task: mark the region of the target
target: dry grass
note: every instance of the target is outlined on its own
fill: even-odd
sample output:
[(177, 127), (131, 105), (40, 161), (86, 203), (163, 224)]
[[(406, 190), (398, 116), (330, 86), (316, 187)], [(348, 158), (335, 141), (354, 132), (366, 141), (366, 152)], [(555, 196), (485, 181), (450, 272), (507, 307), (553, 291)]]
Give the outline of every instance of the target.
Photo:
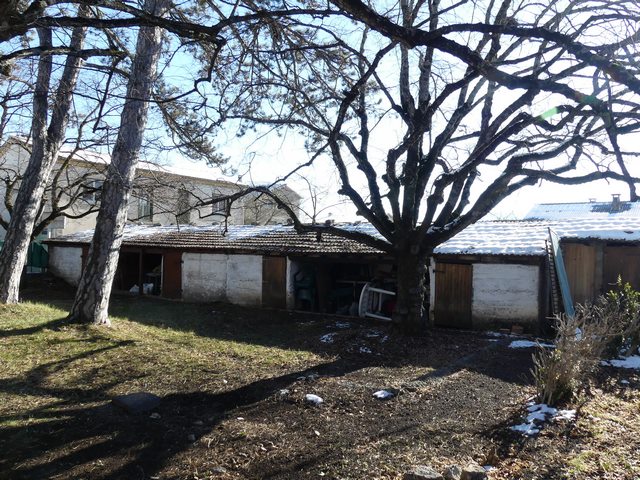
[[(48, 301), (49, 291), (31, 303), (0, 308), (0, 478), (115, 479), (145, 478), (172, 479), (246, 479), (285, 478), (398, 479), (409, 464), (426, 463), (438, 467), (451, 463), (464, 464), (472, 460), (498, 462), (493, 478), (598, 478), (591, 474), (610, 469), (634, 472), (630, 459), (639, 423), (636, 390), (630, 388), (626, 397), (609, 387), (601, 398), (614, 395), (620, 403), (587, 404), (583, 410), (604, 420), (592, 422), (585, 413), (578, 420), (579, 443), (573, 448), (574, 434), (559, 425), (523, 445), (508, 430), (532, 390), (528, 373), (530, 352), (509, 349), (475, 334), (435, 331), (428, 338), (410, 339), (396, 336), (387, 326), (353, 322), (351, 328), (335, 329), (335, 318), (215, 305), (195, 305), (122, 297), (112, 302), (113, 329), (63, 325), (69, 296)], [(144, 390), (161, 395), (160, 418), (126, 415), (109, 406), (113, 395)], [(422, 384), (385, 403), (372, 398), (372, 392), (382, 387), (399, 387), (418, 379)], [(309, 408), (302, 399), (307, 392), (325, 397), (323, 408)], [(538, 460), (556, 466), (541, 476), (526, 477), (540, 469)], [(326, 345), (318, 339), (330, 330), (336, 332), (335, 343)], [(542, 445), (548, 454), (540, 454), (534, 449), (530, 460), (528, 449)], [(291, 391), (284, 399), (277, 394), (282, 387)], [(358, 351), (362, 344), (371, 349), (371, 354)], [(555, 456), (567, 460), (561, 464), (550, 462)], [(502, 443), (501, 457), (492, 455)]]

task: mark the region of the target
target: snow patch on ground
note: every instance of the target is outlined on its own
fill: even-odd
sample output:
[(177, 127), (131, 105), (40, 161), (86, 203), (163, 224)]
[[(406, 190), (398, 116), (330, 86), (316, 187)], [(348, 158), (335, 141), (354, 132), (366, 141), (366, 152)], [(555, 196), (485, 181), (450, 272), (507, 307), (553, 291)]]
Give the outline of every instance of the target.
[(371, 330), (365, 333), (365, 337), (369, 338), (373, 338), (380, 337), (382, 334), (382, 332), (375, 330)]
[(387, 390), (380, 390), (373, 393), (373, 397), (378, 399), (381, 400), (385, 400), (393, 398), (396, 395), (392, 392)]
[(543, 343), (526, 340), (516, 340), (509, 343), (509, 348), (515, 349), (524, 348), (542, 347), (549, 348), (554, 348), (555, 346), (553, 344)]
[(334, 343), (335, 339), (336, 333), (330, 333), (323, 335), (320, 337), (320, 341), (323, 343), (325, 343), (329, 344)]
[(322, 398), (314, 394), (306, 394), (304, 398), (305, 402), (309, 404), (311, 404), (317, 406), (318, 406), (325, 402)]
[(498, 332), (494, 331), (489, 331), (484, 333), (487, 335), (485, 336), (497, 338), (509, 337), (513, 336), (511, 334)]
[(359, 352), (365, 354), (371, 354), (372, 352), (372, 350), (368, 347), (364, 346), (360, 346), (359, 348)]
[(338, 321), (335, 323), (335, 327), (339, 329), (346, 329), (351, 327), (351, 323), (347, 322), (344, 322)]
[(576, 410), (560, 410), (545, 404), (537, 404), (530, 402), (527, 407), (528, 414), (525, 419), (525, 423), (510, 427), (511, 430), (520, 432), (526, 436), (531, 436), (537, 434), (547, 421), (570, 421), (575, 420)]
[(615, 367), (619, 368), (636, 369), (640, 370), (640, 355), (633, 355), (628, 357), (619, 359), (605, 360), (601, 361), (602, 365)]

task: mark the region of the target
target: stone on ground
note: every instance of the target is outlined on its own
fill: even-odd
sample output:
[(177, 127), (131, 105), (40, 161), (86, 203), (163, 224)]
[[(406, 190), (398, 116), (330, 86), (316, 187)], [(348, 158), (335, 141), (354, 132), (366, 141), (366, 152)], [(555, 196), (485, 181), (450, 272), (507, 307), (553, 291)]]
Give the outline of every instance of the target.
[(479, 465), (475, 464), (470, 464), (462, 469), (462, 473), (460, 479), (461, 480), (487, 480), (487, 473), (484, 468)]
[(461, 468), (457, 465), (451, 465), (446, 468), (443, 472), (443, 474), (444, 480), (460, 480), (462, 472)]
[(162, 399), (156, 395), (146, 392), (139, 392), (117, 396), (112, 399), (112, 403), (116, 406), (131, 414), (137, 414), (150, 411), (158, 407)]
[(422, 465), (417, 465), (410, 468), (411, 469), (404, 474), (403, 480), (444, 480), (442, 475), (430, 467)]

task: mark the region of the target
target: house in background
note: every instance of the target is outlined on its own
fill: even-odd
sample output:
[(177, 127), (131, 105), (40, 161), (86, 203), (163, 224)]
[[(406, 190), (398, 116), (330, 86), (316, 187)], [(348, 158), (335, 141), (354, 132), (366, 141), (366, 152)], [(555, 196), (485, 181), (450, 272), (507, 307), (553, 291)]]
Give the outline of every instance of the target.
[[(137, 169), (135, 183), (129, 205), (128, 222), (144, 225), (211, 225), (225, 222), (230, 225), (287, 223), (288, 219), (286, 212), (278, 207), (273, 200), (263, 195), (252, 193), (232, 203), (223, 198), (243, 190), (247, 186), (209, 177), (205, 174), (141, 161)], [(62, 149), (52, 175), (51, 181), (44, 198), (45, 204), (41, 218), (45, 218), (53, 212), (59, 213), (44, 233), (48, 238), (91, 229), (95, 226), (101, 191), (110, 157), (93, 151)], [(29, 157), (29, 146), (24, 140), (13, 137), (0, 147), (0, 198), (12, 201), (17, 191), (20, 179), (26, 168)], [(298, 213), (301, 197), (285, 184), (273, 188), (274, 193), (291, 206)], [(0, 215), (6, 220), (10, 217), (4, 200), (0, 207)], [(2, 229), (0, 238), (5, 237)]]

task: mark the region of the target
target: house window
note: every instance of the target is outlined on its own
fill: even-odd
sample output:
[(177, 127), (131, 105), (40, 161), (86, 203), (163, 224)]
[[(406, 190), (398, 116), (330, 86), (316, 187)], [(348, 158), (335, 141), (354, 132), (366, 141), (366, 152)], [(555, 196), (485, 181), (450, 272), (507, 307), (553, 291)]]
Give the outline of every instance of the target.
[(138, 216), (139, 220), (153, 221), (153, 202), (150, 196), (145, 195), (138, 198)]
[(88, 203), (95, 204), (100, 202), (103, 184), (103, 180), (93, 180), (84, 185), (85, 191), (81, 196), (82, 200), (86, 201)]
[(226, 214), (227, 211), (230, 204), (230, 200), (228, 199), (224, 199), (222, 200), (218, 200), (213, 202), (212, 207), (212, 213), (215, 214)]

